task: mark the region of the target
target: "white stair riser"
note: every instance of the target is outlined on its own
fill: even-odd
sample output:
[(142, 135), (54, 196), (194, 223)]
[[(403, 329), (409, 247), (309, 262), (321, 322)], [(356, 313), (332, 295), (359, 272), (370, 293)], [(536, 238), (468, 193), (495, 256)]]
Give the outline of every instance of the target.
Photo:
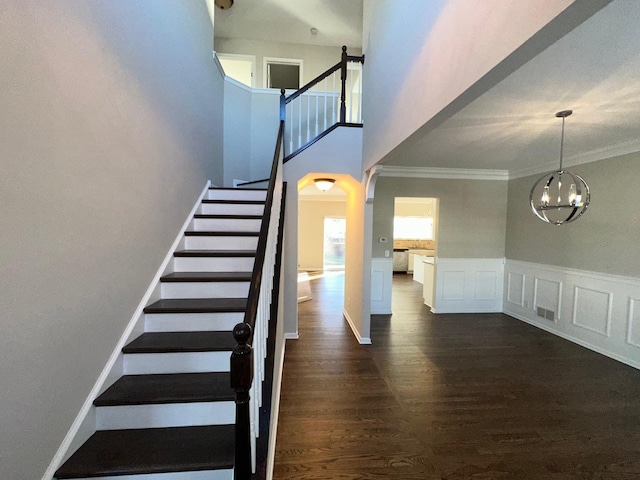
[(241, 323), (244, 318), (244, 312), (227, 312), (223, 313), (174, 313), (152, 314), (145, 314), (145, 332), (169, 332), (192, 331), (223, 331), (232, 330), (236, 324)]
[(190, 250), (257, 250), (258, 236), (185, 236), (185, 249)]
[(130, 354), (124, 354), (124, 375), (148, 374), (223, 372), (230, 370), (230, 351), (215, 352), (158, 353)]
[(103, 430), (136, 429), (207, 425), (226, 425), (235, 423), (235, 404), (232, 400), (223, 402), (204, 402), (138, 405), (108, 406), (101, 406), (96, 408), (96, 429)]
[(235, 218), (231, 219), (203, 218), (196, 218), (194, 221), (194, 231), (218, 231), (241, 232), (258, 232), (260, 229), (262, 219), (239, 219)]
[(201, 205), (200, 213), (204, 214), (221, 215), (262, 215), (264, 211), (264, 204), (211, 204), (205, 203)]
[(211, 200), (253, 200), (264, 201), (266, 198), (266, 190), (260, 190), (235, 189), (231, 190), (217, 190), (213, 189), (208, 191), (207, 198)]
[(233, 469), (226, 469), (222, 470), (193, 471), (189, 472), (175, 472), (155, 474), (132, 475), (116, 476), (108, 476), (74, 479), (77, 480), (233, 480)]
[(253, 270), (254, 261), (254, 257), (174, 257), (174, 272), (245, 272)]
[(248, 295), (250, 282), (163, 282), (161, 286), (161, 295), (163, 299), (194, 298), (246, 298)]

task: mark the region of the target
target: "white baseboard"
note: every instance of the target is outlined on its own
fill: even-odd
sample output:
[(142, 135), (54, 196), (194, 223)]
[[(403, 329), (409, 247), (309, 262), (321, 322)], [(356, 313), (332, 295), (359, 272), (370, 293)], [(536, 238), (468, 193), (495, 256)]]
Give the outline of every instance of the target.
[(292, 332), (288, 333), (285, 333), (284, 336), (285, 340), (295, 340), (299, 339), (299, 337), (298, 332)]
[(41, 480), (51, 480), (55, 472), (59, 467), (95, 430), (95, 416), (93, 400), (122, 374), (122, 349), (126, 344), (140, 322), (144, 321), (144, 309), (149, 302), (158, 287), (160, 278), (165, 272), (173, 257), (174, 252), (183, 238), (184, 233), (200, 205), (210, 186), (210, 181), (207, 181), (206, 185), (176, 237), (173, 243), (128, 323), (124, 331), (112, 352), (106, 364), (86, 399), (46, 470)]
[(368, 345), (372, 343), (370, 337), (362, 337), (359, 332), (356, 328), (352, 320), (346, 310), (343, 309), (343, 314), (353, 333), (356, 338), (360, 344)]
[(640, 279), (513, 260), (507, 260), (505, 265), (503, 313), (636, 368), (640, 368)]

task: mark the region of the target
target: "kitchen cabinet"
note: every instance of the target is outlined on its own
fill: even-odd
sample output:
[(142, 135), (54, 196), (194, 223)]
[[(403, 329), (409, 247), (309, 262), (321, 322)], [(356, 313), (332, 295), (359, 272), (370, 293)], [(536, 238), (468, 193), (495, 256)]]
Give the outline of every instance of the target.
[(434, 281), (435, 283), (435, 272), (434, 257), (424, 257), (427, 259), (421, 263), (423, 263), (423, 296), (425, 305), (433, 308)]

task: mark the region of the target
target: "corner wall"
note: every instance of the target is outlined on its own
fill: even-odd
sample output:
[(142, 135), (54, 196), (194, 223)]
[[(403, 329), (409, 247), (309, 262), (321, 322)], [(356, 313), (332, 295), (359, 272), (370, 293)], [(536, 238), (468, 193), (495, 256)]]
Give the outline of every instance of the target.
[(64, 0), (6, 0), (1, 7), (0, 54), (3, 59), (0, 73), (2, 116), (0, 123), (0, 204), (0, 243), (2, 330), (0, 337), (0, 426), (0, 479), (29, 480), (41, 478), (106, 362), (192, 206), (208, 180), (222, 183), (222, 153), (223, 81), (212, 59), (212, 27), (204, 1), (158, 2), (154, 0)]
[(640, 152), (576, 166), (569, 169), (585, 178), (591, 189), (592, 201), (584, 215), (574, 222), (560, 227), (546, 224), (539, 220), (529, 211), (529, 190), (539, 176), (533, 176), (511, 180), (509, 186), (504, 299), (504, 312), (640, 369), (640, 256), (636, 254), (640, 232), (640, 212), (636, 209), (637, 181), (640, 176)]
[[(497, 312), (502, 311), (504, 250), (506, 229), (507, 191), (508, 183), (504, 180), (439, 179), (431, 178), (403, 178), (382, 176), (377, 179), (373, 204), (373, 237), (371, 241), (374, 260), (377, 290), (373, 298), (381, 301), (391, 298), (392, 274), (384, 251), (392, 252), (394, 201), (395, 197), (436, 197), (438, 208), (436, 231), (436, 251), (434, 301), (429, 303), (434, 313)], [(387, 237), (388, 243), (382, 243), (378, 241), (380, 237)]]

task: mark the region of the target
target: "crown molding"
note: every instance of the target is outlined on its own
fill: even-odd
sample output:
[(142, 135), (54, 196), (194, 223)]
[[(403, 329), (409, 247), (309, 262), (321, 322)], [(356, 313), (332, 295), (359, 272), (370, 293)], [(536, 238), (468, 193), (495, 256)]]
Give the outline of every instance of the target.
[(408, 167), (400, 166), (378, 165), (379, 176), (388, 177), (417, 178), (452, 179), (487, 180), (501, 180), (505, 181), (509, 179), (509, 174), (507, 170), (475, 169), (442, 168), (436, 167)]
[[(596, 149), (583, 153), (564, 157), (563, 162), (563, 168), (576, 166), (597, 161), (616, 157), (628, 154), (635, 153), (640, 151), (640, 139), (633, 139), (628, 141)], [(508, 179), (513, 179), (525, 177), (557, 170), (559, 165), (559, 159), (545, 162), (535, 166), (511, 171)]]

